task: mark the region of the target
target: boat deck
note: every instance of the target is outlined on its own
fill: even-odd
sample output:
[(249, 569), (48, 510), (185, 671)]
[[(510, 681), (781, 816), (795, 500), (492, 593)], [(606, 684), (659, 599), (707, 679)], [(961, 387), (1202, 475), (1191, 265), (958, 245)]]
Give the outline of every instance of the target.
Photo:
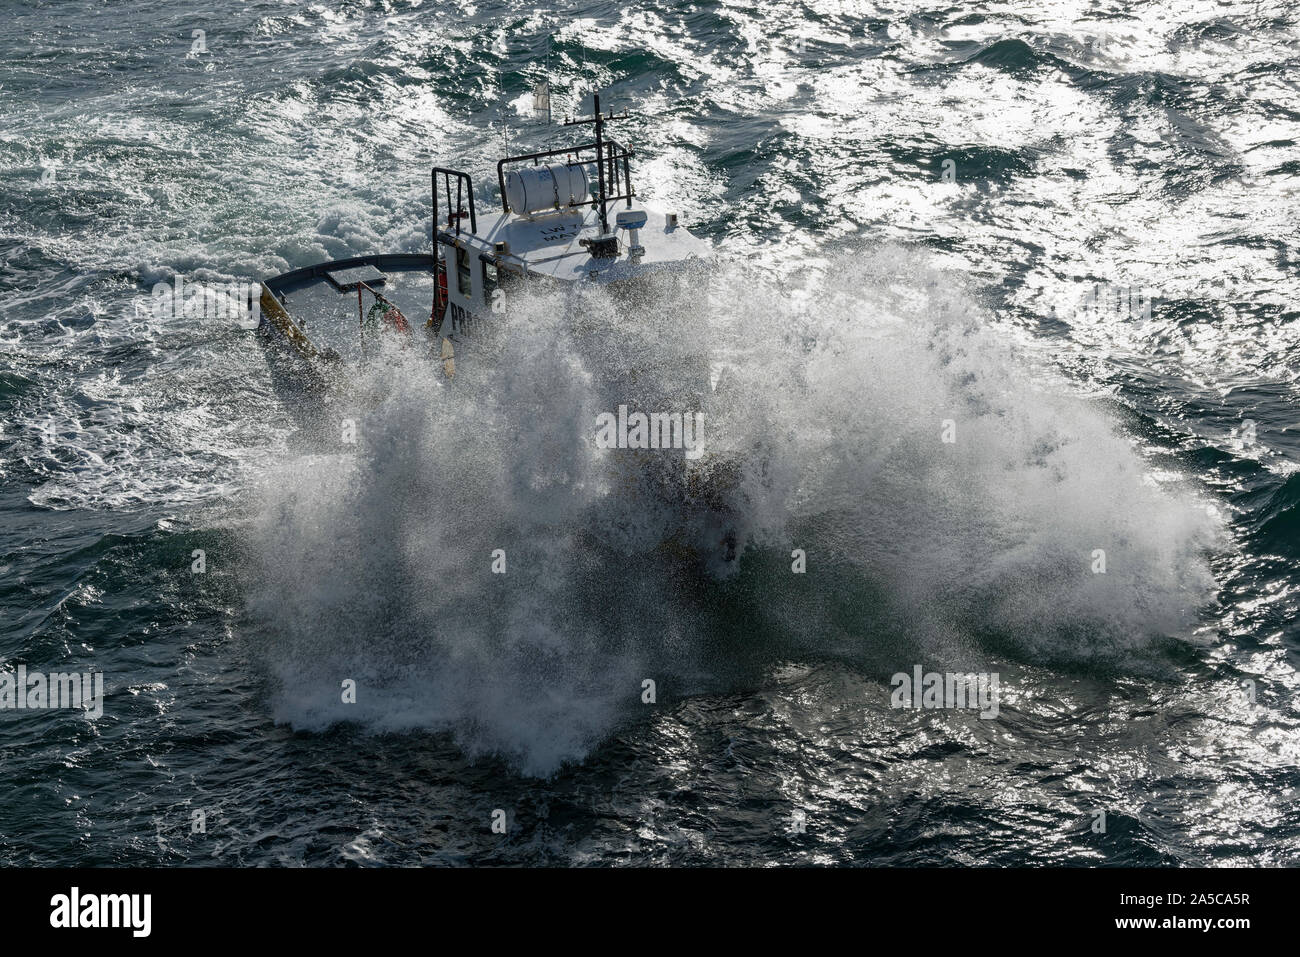
[[(263, 319), (285, 332), (278, 322), (290, 321), (320, 353), (331, 349), (347, 362), (354, 362), (362, 357), (357, 283), (362, 282), (397, 306), (418, 336), (422, 334), (432, 308), (435, 284), (435, 257), (427, 254), (378, 254), (313, 265), (278, 276), (266, 282), (265, 286), (284, 309), (285, 317), (268, 316), (263, 310)], [(376, 299), (368, 292), (362, 291), (363, 312), (368, 312)]]
[[(587, 249), (579, 244), (579, 239), (592, 239), (601, 234), (598, 212), (592, 207), (529, 217), (500, 212), (487, 223), (481, 238), (462, 232), (458, 237), (474, 243), (483, 251), (492, 252), (497, 242), (506, 242), (509, 252), (503, 259), (516, 262), (531, 275), (566, 280), (590, 279), (610, 281), (668, 266), (676, 266), (693, 257), (706, 257), (710, 251), (708, 243), (692, 235), (684, 228), (669, 225), (666, 214), (652, 207), (636, 204), (631, 208), (646, 213), (647, 222), (640, 235), (645, 252), (633, 260), (627, 255), (628, 234), (618, 229), (622, 248), (619, 258), (612, 260), (593, 259)], [(610, 208), (610, 223), (625, 207), (619, 204)]]

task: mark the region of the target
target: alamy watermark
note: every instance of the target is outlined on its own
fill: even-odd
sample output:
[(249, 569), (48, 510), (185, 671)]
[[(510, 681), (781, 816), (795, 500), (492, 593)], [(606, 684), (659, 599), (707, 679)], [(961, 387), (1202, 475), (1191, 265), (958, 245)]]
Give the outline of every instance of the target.
[(138, 299), (135, 304), (135, 318), (140, 319), (148, 316), (158, 319), (197, 318), (230, 321), (246, 329), (256, 328), (260, 321), (261, 284), (257, 282), (206, 283), (201, 281), (186, 281), (182, 275), (177, 275), (172, 283), (162, 282), (154, 284), (148, 299)]
[(629, 412), (627, 406), (620, 404), (617, 413), (603, 412), (596, 416), (596, 446), (603, 449), (685, 449), (685, 459), (697, 460), (704, 452), (704, 413)]
[(0, 671), (0, 710), (43, 710), (73, 708), (85, 710), (92, 719), (103, 715), (103, 685), (104, 677), (102, 672), (65, 672), (46, 673), (38, 671), (29, 671), (26, 665), (18, 665), (14, 670)]
[(1083, 294), (1077, 298), (1063, 297), (1054, 303), (1053, 310), (1058, 318), (1072, 318), (1096, 321), (1132, 321), (1149, 322), (1152, 317), (1153, 293), (1149, 287), (1124, 285), (1113, 283), (1094, 283), (1084, 287)]
[(919, 709), (978, 709), (981, 719), (996, 719), (999, 713), (1000, 699), (1000, 678), (998, 673), (952, 673), (924, 672), (922, 665), (915, 665), (911, 674), (895, 673), (890, 682), (894, 689), (891, 695), (891, 707)]
[(56, 894), (50, 898), (51, 913), (49, 920), (51, 927), (58, 929), (99, 928), (129, 928), (135, 938), (150, 937), (152, 894), (144, 893), (103, 894), (82, 893), (79, 887), (73, 886), (68, 894)]

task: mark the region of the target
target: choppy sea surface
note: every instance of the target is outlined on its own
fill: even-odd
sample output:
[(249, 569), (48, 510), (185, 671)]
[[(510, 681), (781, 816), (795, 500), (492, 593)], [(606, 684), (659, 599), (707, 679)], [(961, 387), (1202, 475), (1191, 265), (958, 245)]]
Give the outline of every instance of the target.
[[(866, 0), (575, 3), (303, 2), (6, 2), (0, 21), (0, 656), (6, 669), (104, 672), (104, 712), (0, 710), (0, 863), (41, 865), (796, 864), (913, 865), (1294, 865), (1299, 863), (1300, 425), (1300, 10), (1271, 2), (877, 4)], [(141, 310), (158, 282), (242, 283), (335, 257), (429, 250), (429, 167), (471, 169), (489, 207), (497, 156), (565, 143), (566, 130), (537, 121), (530, 89), (547, 76), (559, 120), (592, 88), (619, 111), (639, 190), (716, 247), (716, 266), (627, 316), (612, 301), (541, 293), (517, 304), (465, 386), (453, 388), (414, 361), (380, 375), (351, 449), (314, 442), (271, 377), (259, 338), (230, 321)], [(726, 576), (685, 576), (655, 545), (677, 518), (623, 494), (579, 435), (601, 404), (600, 371), (628, 357), (659, 357), (649, 376), (671, 376), (674, 356), (700, 350), (729, 357), (708, 435), (738, 457), (747, 508), (738, 569)], [(891, 708), (891, 676), (915, 668), (998, 674), (1000, 713)], [(339, 700), (342, 678), (358, 682), (356, 705)], [(495, 548), (509, 555), (506, 575), (488, 572)]]

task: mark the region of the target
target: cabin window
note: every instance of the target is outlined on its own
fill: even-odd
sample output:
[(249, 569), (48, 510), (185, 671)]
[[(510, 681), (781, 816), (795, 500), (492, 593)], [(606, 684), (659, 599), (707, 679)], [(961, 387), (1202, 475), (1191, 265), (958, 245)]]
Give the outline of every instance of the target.
[(470, 257), (468, 250), (459, 246), (456, 250), (457, 282), (459, 291), (462, 297), (469, 298), (472, 294)]
[(486, 299), (491, 300), (494, 291), (497, 287), (499, 281), (498, 270), (494, 262), (482, 261), (482, 275), (484, 294)]

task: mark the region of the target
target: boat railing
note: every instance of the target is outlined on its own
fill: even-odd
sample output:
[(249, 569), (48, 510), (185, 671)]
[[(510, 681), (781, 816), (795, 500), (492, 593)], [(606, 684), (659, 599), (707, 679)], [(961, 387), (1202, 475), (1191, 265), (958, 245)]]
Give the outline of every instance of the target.
[[(593, 117), (567, 120), (565, 126), (594, 124), (594, 142), (503, 158), (497, 163), (498, 182), (503, 213), (510, 213), (506, 190), (506, 166), (531, 162), (535, 167), (546, 159), (559, 156), (567, 157), (563, 165), (570, 167), (595, 165), (597, 174), (596, 194), (591, 199), (572, 203), (572, 207), (593, 206), (598, 210), (602, 233), (609, 233), (608, 210), (609, 204), (623, 200), (630, 209), (635, 193), (630, 176), (630, 159), (634, 153), (617, 141), (604, 136), (604, 125), (611, 120), (627, 119), (627, 114), (601, 113), (599, 94), (593, 94)], [(478, 234), (471, 177), (466, 172), (435, 166), (432, 171), (433, 217), (433, 238), (436, 243), (443, 227), (454, 227), (454, 234), (458, 239), (465, 214), (464, 202), (468, 200), (471, 233)], [(440, 178), (449, 213), (445, 225), (440, 220)], [(455, 202), (452, 204), (451, 187), (453, 178), (456, 184)]]
[[(615, 141), (609, 140), (601, 144), (599, 154), (595, 142), (581, 145), (504, 158), (498, 162), (498, 181), (503, 212), (511, 212), (506, 198), (505, 171), (507, 165), (531, 162), (533, 166), (541, 165), (541, 160), (557, 156), (573, 157), (562, 164), (568, 167), (597, 165), (604, 182), (609, 186), (610, 192), (603, 197), (607, 204), (624, 199), (630, 209), (635, 193), (631, 186), (630, 171), (630, 159), (634, 153)], [(576, 206), (596, 205), (601, 199), (597, 196), (586, 201), (572, 204)], [(585, 158), (581, 155), (585, 151), (592, 151), (593, 155)]]
[[(461, 231), (461, 222), (466, 215), (465, 204), (467, 199), (471, 233), (477, 233), (476, 213), (471, 179), (468, 173), (443, 167), (433, 167), (431, 177), (432, 182), (433, 236), (436, 243), (440, 228), (454, 226), (455, 234), (459, 235)], [(446, 206), (449, 211), (446, 224), (440, 221), (439, 212), (440, 180), (441, 176), (442, 193), (446, 198)], [(453, 179), (456, 185), (455, 202), (452, 203), (451, 187)]]

